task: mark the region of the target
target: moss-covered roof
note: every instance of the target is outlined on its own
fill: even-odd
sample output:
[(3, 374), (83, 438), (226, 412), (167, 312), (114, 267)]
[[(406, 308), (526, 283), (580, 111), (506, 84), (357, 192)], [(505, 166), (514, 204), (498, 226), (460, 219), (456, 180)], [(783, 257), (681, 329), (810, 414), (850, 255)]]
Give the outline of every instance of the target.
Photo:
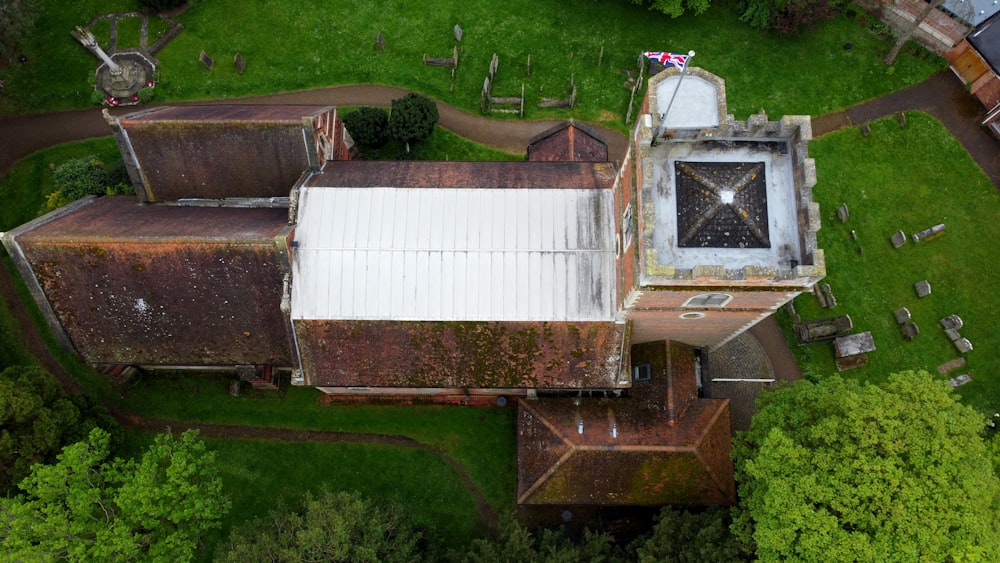
[(163, 365), (216, 365), (259, 364), (292, 365), (285, 321), (280, 308), (283, 283), (282, 259), (276, 241), (288, 233), (286, 210), (143, 206), (130, 197), (105, 197), (16, 237), (59, 321), (78, 352), (89, 364), (116, 363)]
[[(730, 450), (729, 404), (727, 400), (699, 399), (688, 392), (694, 389), (693, 349), (684, 345), (660, 342), (670, 362), (666, 365), (653, 364), (653, 376), (649, 382), (636, 382), (628, 398), (523, 400), (518, 402), (518, 502), (522, 504), (685, 505), (731, 505), (736, 499)], [(670, 407), (670, 393), (675, 394), (675, 406)], [(631, 362), (645, 361), (640, 355)]]
[(621, 355), (627, 325), (610, 322), (564, 323), (544, 322), (460, 322), (396, 321), (313, 321), (295, 320), (294, 324), (306, 380), (311, 385), (329, 387), (358, 387), (589, 388), (616, 388), (628, 361)]

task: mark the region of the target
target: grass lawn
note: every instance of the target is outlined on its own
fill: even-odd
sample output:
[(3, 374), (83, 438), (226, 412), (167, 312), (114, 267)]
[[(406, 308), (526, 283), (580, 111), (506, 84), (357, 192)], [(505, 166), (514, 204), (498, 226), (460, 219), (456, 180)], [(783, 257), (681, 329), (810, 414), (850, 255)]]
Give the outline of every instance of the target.
[(451, 407), (367, 406), (323, 406), (316, 404), (321, 393), (311, 388), (289, 388), (280, 395), (272, 392), (252, 392), (236, 399), (228, 395), (228, 378), (208, 377), (171, 377), (159, 375), (141, 379), (129, 389), (120, 406), (152, 418), (198, 422), (257, 425), (286, 428), (375, 433), (408, 436), (444, 451), (461, 463), (498, 512), (514, 509), (516, 447), (512, 409)]
[[(851, 316), (856, 332), (871, 331), (877, 348), (868, 366), (845, 372), (845, 376), (882, 382), (889, 373), (907, 369), (924, 369), (936, 375), (938, 366), (960, 356), (938, 324), (940, 318), (956, 312), (966, 324), (961, 332), (976, 348), (964, 356), (968, 363), (950, 376), (968, 372), (974, 381), (957, 389), (967, 402), (989, 414), (1000, 409), (1000, 331), (994, 322), (1000, 319), (1000, 299), (992, 284), (996, 249), (1000, 242), (1000, 223), (996, 219), (1000, 198), (995, 187), (942, 125), (925, 113), (909, 113), (907, 126), (901, 127), (895, 117), (874, 122), (868, 138), (852, 127), (811, 142), (809, 155), (816, 159), (818, 181), (813, 194), (822, 209), (823, 227), (818, 234), (818, 245), (825, 250), (829, 283), (839, 304), (832, 310), (821, 309), (813, 295), (801, 295), (794, 303), (804, 320), (846, 313)], [(816, 344), (805, 347), (792, 346), (804, 371), (814, 376), (835, 372), (831, 344)], [(917, 244), (911, 241), (895, 250), (889, 239), (899, 229), (909, 235), (939, 223), (947, 225), (943, 236)], [(896, 307), (908, 307), (921, 332), (913, 341), (903, 340), (892, 314)], [(918, 299), (912, 284), (925, 279), (931, 283), (932, 295)], [(850, 219), (842, 224), (835, 213), (843, 202), (850, 208)], [(856, 230), (857, 242), (849, 235)]]
[[(358, 1), (324, 2), (316, 0), (258, 2), (216, 0), (196, 3), (177, 19), (186, 29), (156, 56), (161, 60), (157, 101), (234, 97), (341, 84), (376, 83), (406, 87), (470, 111), (478, 111), (480, 93), (492, 54), (500, 55), (494, 95), (515, 95), (525, 83), (527, 119), (572, 116), (623, 130), (629, 95), (622, 69), (635, 70), (637, 57), (644, 50), (698, 51), (695, 64), (726, 79), (730, 111), (740, 120), (764, 107), (770, 115), (827, 113), (914, 83), (945, 67), (942, 58), (904, 55), (890, 69), (880, 62), (891, 46), (887, 37), (870, 32), (871, 24), (842, 14), (799, 39), (760, 34), (747, 26), (721, 2), (700, 16), (687, 15), (674, 19), (624, 0), (576, 3), (571, 7), (553, 0), (515, 0), (499, 3), (482, 0), (437, 0), (419, 5), (399, 0), (374, 3)], [(68, 31), (102, 13), (136, 9), (129, 0), (83, 0), (71, 3), (42, 0), (38, 32), (25, 50), (29, 61), (0, 72), (7, 82), (7, 98), (0, 98), (0, 112), (25, 112), (87, 107), (96, 59), (73, 40)], [(459, 66), (453, 86), (448, 69), (422, 65), (422, 55), (447, 57), (456, 43), (452, 29), (457, 23), (463, 28)], [(579, 89), (578, 104), (573, 110), (539, 109), (535, 104), (543, 97), (565, 97), (572, 77)], [(216, 60), (214, 71), (205, 69), (197, 58), (202, 49)], [(238, 75), (231, 60), (238, 51), (248, 63), (244, 74)], [(128, 47), (130, 23), (123, 23), (119, 48)], [(384, 36), (385, 50), (379, 53), (374, 47), (378, 31)], [(527, 56), (531, 55), (531, 76), (525, 76)], [(95, 32), (107, 34), (107, 24), (95, 28)]]
[[(232, 502), (232, 508), (220, 529), (206, 535), (204, 548), (199, 553), (198, 560), (209, 561), (217, 545), (224, 545), (231, 529), (257, 517), (263, 517), (271, 510), (296, 507), (306, 491), (316, 492), (325, 487), (335, 490), (355, 490), (370, 498), (399, 505), (421, 526), (425, 527), (432, 552), (441, 553), (450, 548), (460, 550), (486, 531), (472, 498), (450, 467), (432, 454), (421, 450), (374, 445), (311, 443), (283, 443), (278, 441), (205, 439), (209, 449), (215, 452), (226, 492)], [(138, 454), (153, 441), (153, 433), (129, 431), (127, 443), (128, 453)]]

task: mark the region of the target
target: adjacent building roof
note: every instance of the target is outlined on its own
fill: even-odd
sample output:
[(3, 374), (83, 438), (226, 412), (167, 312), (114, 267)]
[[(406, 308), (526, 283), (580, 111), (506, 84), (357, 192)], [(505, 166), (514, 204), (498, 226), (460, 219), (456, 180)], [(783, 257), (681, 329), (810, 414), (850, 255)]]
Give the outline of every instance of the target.
[(133, 197), (102, 197), (59, 217), (30, 224), (12, 234), (56, 315), (59, 326), (88, 364), (115, 363), (162, 365), (207, 365), (263, 364), (292, 365), (286, 321), (281, 311), (283, 272), (281, 249), (288, 234), (287, 213), (284, 209), (237, 209), (140, 205)]
[[(220, 199), (233, 197), (250, 198), (287, 197), (290, 188), (307, 168), (320, 166), (322, 157), (319, 145), (336, 143), (335, 111), (333, 107), (309, 106), (212, 105), (163, 107), (127, 115), (117, 120), (122, 131), (117, 135), (127, 165), (133, 165), (133, 183), (138, 182), (141, 194), (149, 201), (169, 201), (188, 198)], [(316, 137), (325, 130), (326, 141), (319, 142)]]
[(589, 400), (545, 399), (518, 401), (518, 502), (523, 504), (680, 505), (728, 505), (736, 501), (732, 462), (729, 457), (731, 437), (727, 399), (695, 399), (694, 349), (681, 344), (660, 342), (644, 345), (646, 350), (633, 349), (632, 365), (650, 361), (653, 375), (649, 382), (635, 382), (628, 398)]
[(292, 319), (464, 321), (613, 321), (615, 317), (615, 247), (612, 191), (603, 189), (576, 189), (564, 186), (555, 189), (384, 187), (345, 188), (303, 187), (299, 195), (292, 301)]
[(981, 25), (967, 37), (968, 41), (991, 67), (994, 73), (1000, 75), (1000, 13), (996, 13)]

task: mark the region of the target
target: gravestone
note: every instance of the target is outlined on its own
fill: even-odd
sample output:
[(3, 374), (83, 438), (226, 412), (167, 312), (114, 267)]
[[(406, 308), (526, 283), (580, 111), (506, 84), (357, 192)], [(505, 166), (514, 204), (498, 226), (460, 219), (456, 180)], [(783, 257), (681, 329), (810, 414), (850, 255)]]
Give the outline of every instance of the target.
[(377, 35), (376, 42), (376, 49), (380, 52), (384, 52), (384, 47), (385, 49), (383, 36), (381, 32), (380, 31)]
[(199, 60), (207, 69), (212, 70), (214, 67), (214, 59), (207, 54), (203, 49), (199, 55)]
[(913, 340), (919, 333), (919, 328), (914, 322), (908, 322), (900, 326), (901, 333), (906, 340)]
[(966, 338), (959, 338), (953, 342), (953, 343), (958, 351), (963, 354), (973, 350), (973, 347), (970, 341)]
[(927, 280), (923, 280), (913, 284), (918, 297), (924, 297), (931, 294), (931, 286)]
[(456, 41), (461, 42), (463, 35), (463, 31), (461, 27), (457, 24), (454, 27), (454, 34)]
[(924, 240), (927, 240), (941, 234), (945, 229), (945, 224), (942, 223), (926, 229), (912, 235), (913, 240), (918, 243)]
[(861, 128), (862, 133), (865, 137), (869, 136), (871, 132), (870, 128), (868, 124), (864, 124)]
[(848, 207), (846, 203), (843, 203), (840, 207), (837, 212), (839, 218), (841, 222), (846, 222), (850, 216)]
[(905, 323), (911, 319), (911, 313), (906, 307), (902, 307), (894, 311), (894, 316), (897, 323), (901, 325)]
[(953, 387), (957, 387), (965, 384), (971, 381), (973, 379), (967, 374), (962, 374), (958, 376), (949, 380), (950, 385)]
[(952, 328), (946, 328), (945, 331), (946, 336), (953, 342), (960, 339), (961, 337), (960, 333), (956, 329)]
[(906, 234), (900, 230), (893, 234), (891, 238), (891, 242), (896, 249), (900, 248), (905, 245), (906, 241)]
[(945, 329), (953, 329), (958, 330), (963, 327), (963, 321), (957, 314), (952, 314), (944, 318), (939, 321), (940, 325)]
[(234, 58), (234, 63), (237, 73), (241, 75), (244, 73), (246, 66), (245, 60), (239, 52), (237, 52)]

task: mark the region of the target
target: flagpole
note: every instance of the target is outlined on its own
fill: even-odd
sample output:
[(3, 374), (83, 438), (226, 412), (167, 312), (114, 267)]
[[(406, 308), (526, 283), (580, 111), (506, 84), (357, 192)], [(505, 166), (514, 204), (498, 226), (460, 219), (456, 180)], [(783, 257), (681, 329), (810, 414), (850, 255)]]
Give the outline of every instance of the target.
[(696, 54), (694, 50), (690, 50), (673, 93), (665, 111), (660, 116), (661, 122), (655, 131), (651, 141), (650, 146), (657, 146), (657, 140), (665, 124), (665, 120), (673, 104), (680, 87), (693, 58)]

